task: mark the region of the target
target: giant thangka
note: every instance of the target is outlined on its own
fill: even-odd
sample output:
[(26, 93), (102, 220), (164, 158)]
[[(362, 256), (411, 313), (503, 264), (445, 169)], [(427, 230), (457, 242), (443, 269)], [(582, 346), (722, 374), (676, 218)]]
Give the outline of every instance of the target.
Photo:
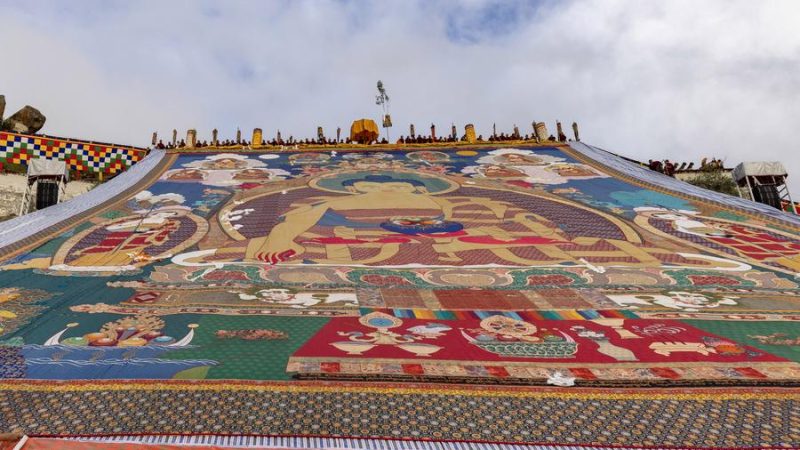
[(556, 145), (516, 147), (464, 147), (374, 151), (172, 154), (172, 164), (146, 189), (118, 197), (119, 201), (38, 246), (9, 254), (0, 271), (0, 408), (3, 430), (40, 435), (125, 436), (215, 434), (299, 439), (296, 445), (370, 447), (401, 438), (410, 449), (521, 444), (716, 447), (782, 446), (800, 443), (800, 390), (800, 237), (795, 219), (745, 204), (726, 207), (726, 198), (685, 192), (640, 179), (619, 160), (598, 161), (591, 147)]

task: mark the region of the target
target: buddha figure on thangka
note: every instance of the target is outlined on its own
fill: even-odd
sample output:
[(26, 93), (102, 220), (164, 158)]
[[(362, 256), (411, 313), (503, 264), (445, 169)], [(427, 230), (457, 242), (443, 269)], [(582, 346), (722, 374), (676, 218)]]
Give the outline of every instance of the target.
[[(131, 355), (159, 359), (135, 376), (203, 378), (374, 377), (421, 376), (542, 382), (556, 371), (587, 380), (716, 380), (740, 377), (770, 381), (800, 378), (800, 364), (764, 345), (794, 345), (790, 321), (797, 321), (797, 273), (800, 242), (787, 232), (713, 217), (713, 209), (699, 213), (658, 208), (612, 209), (564, 196), (549, 188), (579, 179), (586, 186), (603, 186), (608, 176), (588, 165), (576, 165), (559, 157), (503, 150), (466, 160), (451, 152), (416, 152), (401, 160), (365, 153), (358, 158), (330, 157), (318, 153), (270, 158), (218, 155), (191, 161), (165, 174), (162, 182), (187, 196), (143, 193), (117, 209), (95, 217), (45, 251), (58, 247), (50, 257), (34, 251), (3, 269), (37, 268), (54, 275), (104, 275), (101, 293), (88, 295), (68, 293), (54, 309), (69, 316), (54, 329), (38, 324), (19, 333), (25, 344), (12, 349), (24, 373), (25, 358), (47, 361), (29, 375), (40, 378), (68, 356), (86, 378), (133, 376), (99, 370)], [(10, 307), (0, 309), (0, 327), (17, 331), (30, 314)], [(788, 323), (787, 330), (750, 331), (750, 322)]]
[(700, 254), (678, 241), (658, 244), (631, 224), (617, 217), (541, 191), (533, 191), (484, 180), (472, 181), (464, 178), (418, 171), (342, 170), (323, 173), (301, 184), (262, 187), (237, 194), (219, 214), (224, 232), (229, 236), (229, 243), (218, 248), (185, 253), (173, 259), (174, 263), (190, 267), (207, 267), (212, 271), (228, 264), (304, 264), (390, 266), (424, 265), (431, 266), (547, 266), (560, 265), (592, 267), (597, 266), (660, 267), (665, 265), (689, 268), (743, 267), (740, 263)]

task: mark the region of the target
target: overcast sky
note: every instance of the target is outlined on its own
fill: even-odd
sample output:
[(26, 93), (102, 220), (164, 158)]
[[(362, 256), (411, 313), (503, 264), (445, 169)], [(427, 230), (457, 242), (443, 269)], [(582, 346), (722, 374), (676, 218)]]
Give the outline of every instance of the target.
[(376, 80), (383, 80), (391, 97), (392, 137), (407, 133), (410, 122), (422, 131), (435, 122), (441, 131), (471, 122), (486, 136), (495, 122), (499, 131), (510, 132), (514, 124), (529, 133), (531, 121), (580, 123), (582, 140), (636, 159), (698, 160), (704, 156), (722, 157), (730, 166), (745, 160), (779, 160), (788, 166), (795, 198), (800, 197), (800, 146), (795, 135), (800, 119), (800, 1), (463, 1), (275, 1), (271, 2), (87, 1), (0, 1), (1, 93), (7, 95), (7, 116), (26, 103), (39, 107), (48, 118), (44, 133), (140, 145), (148, 144), (153, 130), (166, 137), (175, 127), (183, 137), (187, 128), (197, 128), (201, 139), (209, 139), (211, 128), (219, 128), (222, 137), (233, 137), (238, 126), (248, 137), (253, 127), (261, 127), (269, 138), (279, 128), (284, 136), (313, 137), (319, 124), (330, 134), (359, 117), (380, 117), (374, 101)]

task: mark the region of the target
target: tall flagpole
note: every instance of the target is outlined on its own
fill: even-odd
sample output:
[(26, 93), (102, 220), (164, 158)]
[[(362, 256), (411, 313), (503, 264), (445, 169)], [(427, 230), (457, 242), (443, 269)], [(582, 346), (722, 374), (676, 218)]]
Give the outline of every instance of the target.
[(389, 128), (392, 126), (391, 117), (389, 113), (389, 96), (388, 96), (381, 80), (378, 80), (377, 84), (378, 94), (376, 97), (376, 105), (381, 106), (382, 110), (382, 125), (385, 130), (387, 141), (391, 141), (389, 133)]

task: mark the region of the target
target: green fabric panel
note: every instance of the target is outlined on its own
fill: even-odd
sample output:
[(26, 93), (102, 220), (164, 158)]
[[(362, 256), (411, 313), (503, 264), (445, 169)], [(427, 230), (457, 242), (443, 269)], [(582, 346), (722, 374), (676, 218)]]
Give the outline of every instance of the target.
[(800, 363), (800, 345), (777, 345), (763, 344), (750, 336), (768, 336), (776, 333), (785, 334), (785, 338), (792, 339), (800, 337), (800, 324), (796, 322), (760, 321), (719, 321), (697, 320), (683, 320), (688, 324), (698, 328), (768, 352), (768, 353)]
[[(322, 317), (265, 317), (205, 315), (197, 317), (199, 326), (195, 331), (195, 337), (191, 344), (197, 347), (169, 352), (161, 358), (168, 359), (208, 359), (217, 361), (219, 365), (209, 368), (207, 379), (243, 379), (266, 380), (286, 380), (292, 378), (286, 372), (287, 359), (323, 326), (330, 320)], [(217, 330), (246, 330), (248, 329), (268, 329), (282, 331), (288, 334), (288, 339), (280, 340), (244, 340), (240, 338), (223, 339), (216, 336)]]

